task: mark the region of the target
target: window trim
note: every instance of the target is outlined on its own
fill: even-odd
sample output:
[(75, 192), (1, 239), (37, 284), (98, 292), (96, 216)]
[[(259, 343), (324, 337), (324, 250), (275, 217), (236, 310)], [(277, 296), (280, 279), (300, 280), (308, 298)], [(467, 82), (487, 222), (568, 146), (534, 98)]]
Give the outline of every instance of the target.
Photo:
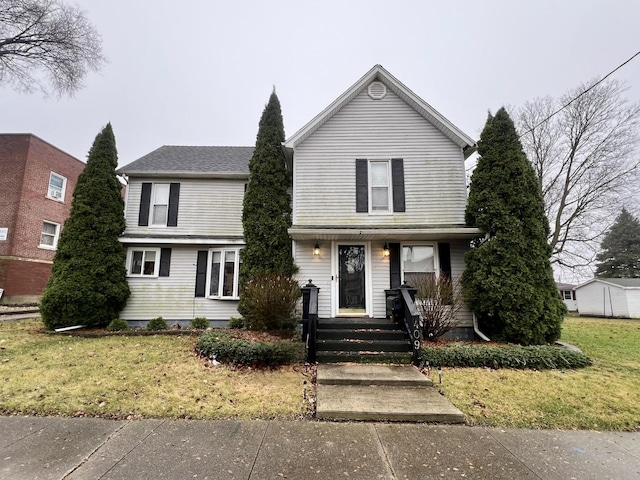
[[(126, 261), (127, 271), (127, 277), (142, 278), (155, 278), (159, 277), (159, 273), (161, 252), (161, 248), (151, 247), (131, 247), (127, 249), (127, 257)], [(141, 273), (137, 274), (131, 272), (132, 269), (133, 253), (143, 251), (143, 266), (144, 264), (144, 259), (146, 255), (146, 252), (150, 252), (152, 251), (156, 253), (154, 264), (154, 274), (144, 274), (144, 269), (141, 270)]]
[[(55, 172), (51, 171), (50, 173), (46, 197), (52, 200), (63, 203), (65, 198), (67, 182), (67, 178), (64, 176)], [(62, 179), (62, 186), (60, 191), (60, 195), (61, 196), (57, 197), (51, 194), (51, 188), (52, 190), (51, 183), (52, 179), (54, 176)]]
[[(152, 187), (149, 208), (149, 227), (154, 228), (165, 228), (168, 226), (169, 212), (171, 189), (170, 183), (157, 183), (153, 182)], [(156, 191), (158, 186), (167, 186), (167, 198), (165, 218), (163, 223), (154, 223), (155, 213), (155, 209), (156, 205), (165, 205), (163, 204), (156, 204), (155, 201)]]
[[(241, 248), (233, 247), (234, 248), (221, 247), (216, 248), (212, 248), (208, 250), (206, 276), (205, 297), (210, 299), (225, 300), (239, 300), (239, 279), (240, 257), (240, 252)], [(221, 295), (224, 284), (224, 270), (223, 266), (225, 255), (229, 252), (235, 252), (234, 268), (233, 291), (233, 296), (227, 296)], [(218, 295), (213, 295), (210, 293), (211, 283), (211, 273), (213, 254), (217, 252), (220, 253), (221, 262), (221, 266), (219, 274)]]
[[(393, 184), (391, 163), (391, 159), (368, 159), (368, 189), (368, 213), (371, 215), (394, 215), (393, 192)], [(373, 210), (373, 189), (374, 187), (372, 179), (373, 175), (373, 171), (372, 164), (386, 164), (387, 170), (387, 210)]]
[[(47, 220), (43, 220), (40, 239), (39, 248), (50, 250), (56, 250), (59, 239), (60, 233), (60, 229), (61, 225), (55, 222)], [(46, 224), (55, 225), (55, 233), (53, 234), (53, 245), (50, 245), (42, 243), (42, 234), (52, 236), (51, 234), (44, 232), (44, 225)]]
[[(436, 241), (433, 242), (429, 241), (416, 241), (412, 242), (406, 242), (400, 244), (400, 269), (402, 284), (406, 281), (405, 277), (404, 254), (404, 247), (415, 246), (428, 246), (433, 248), (434, 268), (434, 272), (436, 279), (440, 277), (440, 262), (439, 255), (438, 242)], [(408, 272), (411, 273), (421, 273), (419, 272)]]

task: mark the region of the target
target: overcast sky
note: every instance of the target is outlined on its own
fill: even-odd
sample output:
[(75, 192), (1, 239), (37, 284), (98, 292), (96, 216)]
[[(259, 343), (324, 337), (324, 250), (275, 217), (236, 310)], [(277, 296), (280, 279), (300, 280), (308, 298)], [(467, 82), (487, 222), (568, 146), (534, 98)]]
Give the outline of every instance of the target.
[[(19, 94), (6, 85), (0, 86), (0, 133), (32, 133), (84, 161), (95, 136), (109, 120), (114, 127), (121, 166), (163, 145), (254, 145), (260, 115), (274, 85), (281, 102), (287, 137), (299, 129), (376, 64), (380, 64), (470, 136), (477, 139), (490, 109), (495, 112), (502, 105), (517, 106), (537, 96), (558, 96), (581, 83), (606, 74), (640, 49), (639, 0), (571, 1), (429, 1), (316, 1), (77, 0), (102, 36), (104, 52), (110, 61), (99, 74), (91, 73), (85, 80), (85, 87), (72, 98), (43, 97), (41, 93)], [(617, 72), (614, 78), (628, 82), (628, 99), (640, 102), (640, 56)]]

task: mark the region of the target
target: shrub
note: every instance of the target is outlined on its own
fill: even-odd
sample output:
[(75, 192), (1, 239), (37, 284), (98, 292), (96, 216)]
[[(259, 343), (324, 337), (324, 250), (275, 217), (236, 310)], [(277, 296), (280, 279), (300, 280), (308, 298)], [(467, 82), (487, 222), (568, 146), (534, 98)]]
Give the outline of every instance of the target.
[(242, 317), (231, 317), (228, 322), (228, 327), (232, 329), (241, 329), (246, 328), (245, 321)]
[(191, 328), (194, 329), (199, 329), (203, 330), (208, 328), (209, 326), (209, 321), (204, 317), (197, 317), (192, 320), (191, 324)]
[(282, 331), (293, 331), (297, 323), (294, 313), (296, 304), (301, 295), (300, 287), (293, 278), (271, 273), (255, 274), (245, 282), (243, 299), (245, 310), (244, 316), (247, 326), (253, 330)]
[(582, 368), (592, 365), (592, 362), (586, 354), (551, 345), (530, 346), (508, 345), (502, 346), (472, 345), (460, 343), (454, 343), (441, 347), (422, 347), (420, 357), (421, 363), (437, 366), (462, 367), (485, 367), (494, 368), (535, 369), (539, 370), (550, 369), (565, 369)]
[(128, 323), (124, 320), (118, 318), (113, 320), (112, 320), (107, 327), (107, 330), (113, 332), (128, 330), (130, 328), (129, 327)]
[(458, 314), (463, 304), (462, 290), (459, 278), (447, 275), (442, 271), (439, 276), (431, 275), (413, 280), (416, 290), (416, 306), (421, 316), (423, 338), (433, 342), (446, 333), (458, 327), (461, 322), (458, 318)]
[(200, 355), (212, 358), (224, 363), (237, 364), (251, 366), (275, 366), (296, 363), (304, 362), (304, 344), (300, 342), (283, 341), (274, 343), (262, 342), (251, 342), (247, 340), (233, 338), (229, 333), (218, 331), (212, 331), (203, 334), (196, 343), (196, 349)]
[(157, 317), (149, 321), (147, 325), (147, 330), (155, 331), (166, 330), (168, 329), (168, 325), (166, 321), (161, 317)]

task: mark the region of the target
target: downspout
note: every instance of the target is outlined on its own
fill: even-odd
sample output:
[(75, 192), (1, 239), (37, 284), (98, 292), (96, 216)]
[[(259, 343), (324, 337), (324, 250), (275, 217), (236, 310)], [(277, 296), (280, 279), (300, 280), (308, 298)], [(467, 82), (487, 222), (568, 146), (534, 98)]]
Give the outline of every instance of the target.
[(475, 316), (475, 312), (472, 312), (474, 333), (475, 332), (482, 340), (489, 342), (490, 340), (486, 335), (479, 330), (479, 328), (476, 315)]

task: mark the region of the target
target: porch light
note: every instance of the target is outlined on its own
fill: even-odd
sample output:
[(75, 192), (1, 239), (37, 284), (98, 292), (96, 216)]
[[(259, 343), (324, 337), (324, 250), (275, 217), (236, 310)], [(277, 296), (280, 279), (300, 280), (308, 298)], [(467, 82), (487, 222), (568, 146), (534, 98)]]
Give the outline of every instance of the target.
[(313, 255), (315, 256), (319, 256), (320, 252), (320, 247), (318, 243), (316, 243), (313, 250)]
[(387, 257), (390, 255), (390, 250), (388, 244), (385, 242), (383, 249), (383, 254), (386, 258)]

